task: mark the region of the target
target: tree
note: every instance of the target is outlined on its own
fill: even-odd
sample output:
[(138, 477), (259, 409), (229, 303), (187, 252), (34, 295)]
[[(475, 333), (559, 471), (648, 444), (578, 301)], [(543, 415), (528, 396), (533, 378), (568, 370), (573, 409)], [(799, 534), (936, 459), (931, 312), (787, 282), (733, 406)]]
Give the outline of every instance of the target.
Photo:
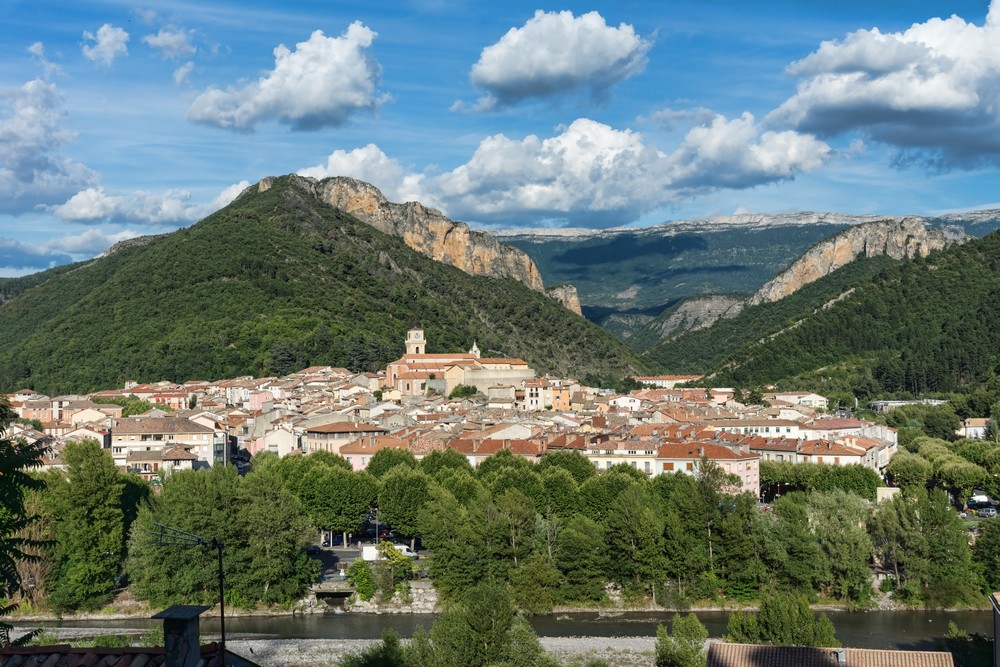
[(465, 470), (472, 473), (473, 469), (467, 458), (454, 449), (448, 448), (432, 452), (419, 461), (419, 468), (428, 475), (435, 476), (442, 470), (448, 468)]
[(618, 584), (651, 593), (654, 605), (656, 602), (656, 586), (665, 576), (664, 540), (663, 536), (664, 524), (654, 509), (648, 494), (638, 486), (632, 486), (623, 491), (611, 507), (606, 519), (609, 562), (611, 566), (611, 578)]
[(366, 472), (346, 472), (337, 467), (317, 466), (308, 472), (301, 481), (300, 492), (304, 510), (317, 527), (337, 531), (343, 533), (343, 544), (348, 544), (347, 533), (358, 528), (369, 513), (376, 500), (378, 492), (378, 485), (375, 479)]
[(785, 646), (839, 647), (841, 643), (836, 639), (833, 626), (826, 614), (814, 615), (805, 596), (800, 594), (776, 592), (770, 592), (761, 598), (759, 613), (737, 611), (730, 615), (726, 640), (737, 643), (770, 644)]
[(485, 571), (485, 559), (482, 538), (477, 526), (470, 519), (468, 510), (460, 504), (450, 492), (437, 485), (432, 485), (428, 500), (418, 513), (418, 525), (424, 546), (432, 551), (429, 569), (436, 586), (444, 595), (453, 597), (480, 581)]
[(887, 476), (891, 477), (896, 485), (902, 488), (924, 488), (932, 475), (932, 465), (921, 456), (904, 451), (900, 451), (895, 454), (886, 470)]
[(417, 462), (413, 454), (408, 449), (382, 448), (374, 454), (366, 467), (365, 471), (380, 480), (385, 474), (398, 465), (403, 465), (413, 469), (417, 469)]
[(296, 598), (315, 578), (316, 564), (303, 553), (303, 548), (314, 529), (305, 514), (297, 497), (282, 486), (276, 471), (254, 471), (242, 479), (237, 492), (242, 509), (238, 515), (239, 528), (244, 542), (249, 548), (245, 571), (228, 574), (231, 585), (236, 584), (252, 599), (268, 604), (283, 603)]
[(685, 616), (676, 613), (671, 622), (671, 630), (669, 634), (663, 625), (657, 625), (657, 639), (655, 651), (655, 667), (705, 667), (707, 660), (707, 654), (705, 650), (705, 643), (709, 635), (708, 631), (693, 612)]
[(581, 484), (591, 477), (597, 474), (596, 468), (586, 456), (579, 452), (571, 450), (561, 450), (547, 453), (541, 457), (538, 465), (539, 471), (543, 472), (550, 468), (562, 468), (572, 475), (577, 484)]
[(431, 628), (431, 638), (441, 667), (478, 667), (506, 662), (510, 656), (509, 634), (515, 617), (512, 601), (502, 585), (490, 582), (482, 582), (472, 587), (463, 595), (460, 603), (449, 605)]
[[(21, 573), (18, 568), (19, 563), (35, 559), (38, 555), (29, 553), (46, 545), (26, 534), (34, 524), (35, 516), (29, 512), (25, 504), (26, 492), (43, 489), (44, 483), (28, 473), (30, 469), (38, 465), (47, 448), (41, 445), (18, 442), (4, 436), (15, 415), (5, 399), (0, 398), (0, 587), (4, 600), (12, 600), (22, 589)], [(39, 631), (34, 631), (14, 641), (10, 639), (11, 625), (0, 622), (0, 646), (21, 645), (32, 639)], [(15, 609), (17, 605), (4, 602), (0, 607), (0, 616), (5, 616)]]
[(578, 514), (570, 518), (557, 536), (553, 556), (554, 563), (563, 574), (563, 582), (559, 589), (563, 603), (590, 603), (603, 601), (607, 596), (604, 587), (608, 562), (605, 544), (606, 532), (603, 526), (589, 518)]
[(415, 536), (419, 534), (418, 519), (419, 513), (429, 496), (429, 488), (432, 481), (430, 477), (419, 470), (409, 469), (404, 466), (397, 466), (383, 477), (381, 488), (378, 495), (379, 520), (391, 525), (403, 535), (411, 536), (411, 549), (415, 547)]
[(867, 511), (862, 499), (855, 495), (840, 490), (832, 492), (815, 492), (808, 495), (808, 505), (811, 525), (822, 555), (822, 563), (820, 581), (832, 595), (856, 603), (865, 603), (871, 596), (871, 578), (868, 563), (873, 554), (873, 545), (865, 529)]
[(57, 609), (97, 608), (109, 599), (125, 556), (125, 518), (122, 506), (124, 480), (111, 459), (96, 441), (89, 440), (79, 443), (68, 443), (63, 450), (63, 458), (66, 463), (66, 476), (57, 473), (49, 477), (48, 492), (49, 514), (54, 518), (53, 532), (56, 539), (54, 581), (49, 599)]

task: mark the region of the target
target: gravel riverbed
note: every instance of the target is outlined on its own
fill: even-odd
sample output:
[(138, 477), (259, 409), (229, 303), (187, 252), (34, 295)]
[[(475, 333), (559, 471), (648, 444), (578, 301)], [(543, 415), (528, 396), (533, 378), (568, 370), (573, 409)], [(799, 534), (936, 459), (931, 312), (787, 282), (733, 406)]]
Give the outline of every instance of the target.
[[(265, 667), (335, 666), (345, 654), (359, 651), (380, 640), (294, 639), (232, 639), (227, 642), (227, 647)], [(655, 637), (541, 637), (540, 641), (544, 649), (564, 662), (575, 660), (582, 662), (591, 658), (603, 659), (612, 667), (630, 667), (634, 665), (652, 665)]]

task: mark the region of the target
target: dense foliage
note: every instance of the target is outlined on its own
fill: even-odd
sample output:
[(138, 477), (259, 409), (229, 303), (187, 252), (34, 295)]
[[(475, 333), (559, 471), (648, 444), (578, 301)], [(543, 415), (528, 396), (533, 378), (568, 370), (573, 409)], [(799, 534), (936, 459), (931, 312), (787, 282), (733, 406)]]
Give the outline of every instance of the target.
[[(735, 318), (718, 320), (710, 327), (683, 333), (650, 348), (644, 355), (644, 359), (651, 367), (667, 372), (706, 372), (765, 335), (782, 330), (836, 298), (858, 282), (867, 279), (893, 264), (893, 260), (886, 257), (860, 258), (818, 280), (807, 284), (794, 293), (776, 302), (745, 307)], [(648, 326), (655, 327), (656, 323), (672, 314), (672, 308)]]
[[(973, 387), (993, 377), (1000, 361), (1000, 328), (995, 326), (995, 314), (1000, 306), (1000, 234), (994, 233), (920, 258), (891, 265), (870, 278), (853, 283), (851, 293), (821, 309), (806, 308), (786, 319), (777, 319), (762, 328), (750, 329), (756, 340), (733, 352), (726, 348), (727, 361), (714, 373), (713, 382), (724, 385), (751, 386), (786, 381), (781, 386), (793, 384), (796, 380), (813, 382), (815, 387), (820, 375), (844, 375), (843, 384), (862, 396), (888, 392), (917, 395), (932, 392), (946, 392)], [(700, 334), (702, 343), (711, 349), (722, 349), (727, 324), (716, 330)]]
[(460, 351), (477, 342), (484, 355), (522, 357), (539, 370), (563, 374), (593, 372), (629, 373), (638, 367), (633, 353), (603, 330), (570, 312), (555, 301), (515, 281), (472, 276), (414, 252), (399, 239), (384, 234), (325, 204), (286, 176), (264, 192), (251, 191), (194, 226), (126, 247), (74, 270), (52, 272), (45, 280), (30, 278), (33, 285), (0, 307), (0, 388), (15, 390), (27, 385), (50, 394), (118, 386), (127, 378), (140, 381), (206, 379), (244, 375), (279, 375), (318, 363), (370, 371), (400, 356), (407, 328), (420, 324), (426, 331), (432, 351)]

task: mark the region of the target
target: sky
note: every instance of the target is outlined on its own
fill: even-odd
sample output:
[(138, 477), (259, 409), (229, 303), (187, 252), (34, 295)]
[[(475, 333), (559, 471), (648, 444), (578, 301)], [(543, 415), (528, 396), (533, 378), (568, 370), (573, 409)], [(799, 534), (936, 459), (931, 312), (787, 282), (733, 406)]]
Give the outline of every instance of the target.
[(352, 176), (375, 184), (390, 201), (420, 201), (479, 229), (633, 226), (746, 212), (830, 211), (855, 214), (922, 215), (1000, 207), (1000, 0), (842, 0), (831, 2), (717, 0), (605, 1), (551, 5), (434, 0), (257, 2), (89, 0), (0, 0), (0, 276), (19, 276), (97, 255), (120, 240), (187, 227), (230, 202), (241, 190), (265, 177), (294, 173), (315, 177)]

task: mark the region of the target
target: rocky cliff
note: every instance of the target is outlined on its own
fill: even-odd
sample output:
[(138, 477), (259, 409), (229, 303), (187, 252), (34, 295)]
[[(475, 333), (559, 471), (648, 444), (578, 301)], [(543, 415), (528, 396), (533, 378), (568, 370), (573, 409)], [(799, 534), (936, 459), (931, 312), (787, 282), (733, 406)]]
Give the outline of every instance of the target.
[(952, 243), (968, 239), (962, 232), (952, 232), (927, 227), (921, 219), (905, 218), (866, 223), (849, 228), (814, 246), (782, 272), (759, 289), (748, 301), (748, 305), (773, 302), (793, 293), (806, 284), (829, 274), (859, 257), (887, 256), (897, 259), (925, 256), (932, 251), (941, 249)]
[[(481, 275), (518, 280), (536, 291), (545, 292), (541, 276), (533, 261), (520, 250), (499, 242), (489, 234), (472, 230), (466, 224), (449, 220), (439, 211), (424, 206), (418, 202), (390, 203), (375, 186), (353, 178), (336, 177), (319, 180), (297, 176), (301, 184), (325, 202), (352, 215), (382, 232), (400, 238), (413, 249), (435, 260), (452, 265), (472, 275)], [(269, 187), (270, 179), (263, 179), (259, 185), (263, 188)]]
[(582, 316), (582, 309), (581, 304), (577, 290), (573, 285), (564, 284), (545, 289), (547, 295), (559, 302), (570, 311)]

